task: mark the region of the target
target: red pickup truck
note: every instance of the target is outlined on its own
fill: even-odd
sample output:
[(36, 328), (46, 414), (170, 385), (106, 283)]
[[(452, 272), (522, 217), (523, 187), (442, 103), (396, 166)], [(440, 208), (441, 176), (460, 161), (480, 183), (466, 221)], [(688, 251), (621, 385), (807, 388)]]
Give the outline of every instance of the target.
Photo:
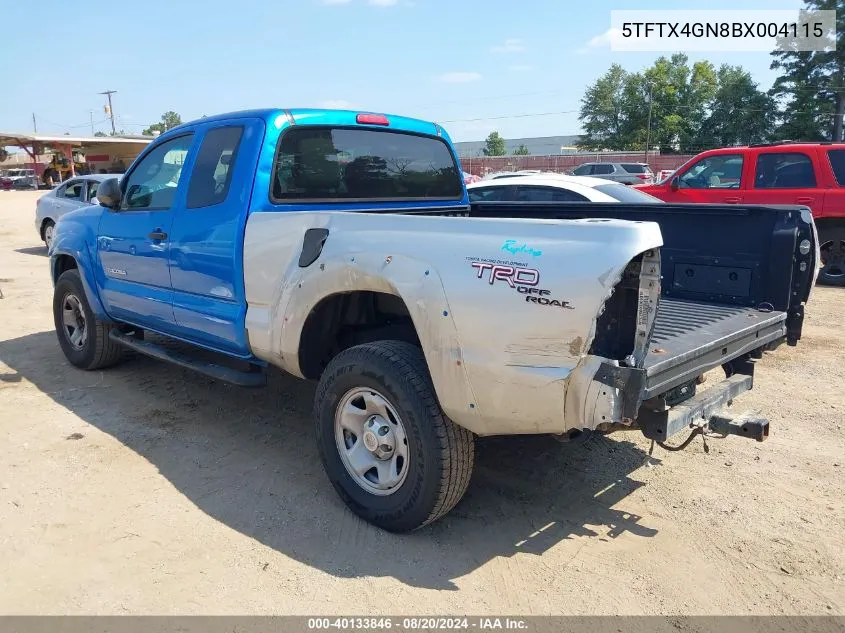
[(727, 148), (705, 151), (687, 162), (666, 180), (653, 185), (634, 185), (639, 189), (668, 202), (756, 204), (804, 204), (811, 209), (817, 226), (823, 267), (818, 276), (818, 283), (845, 287), (845, 143), (786, 143)]

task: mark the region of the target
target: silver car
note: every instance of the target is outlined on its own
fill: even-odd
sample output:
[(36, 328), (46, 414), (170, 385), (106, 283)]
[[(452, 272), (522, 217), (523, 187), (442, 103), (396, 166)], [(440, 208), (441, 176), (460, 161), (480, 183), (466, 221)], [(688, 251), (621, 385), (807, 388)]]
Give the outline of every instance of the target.
[(100, 183), (108, 178), (121, 177), (114, 174), (93, 174), (91, 175), (79, 176), (69, 179), (39, 199), (36, 204), (35, 226), (41, 238), (49, 249), (52, 243), (54, 227), (59, 218), (68, 212), (88, 205), (97, 204), (96, 193)]
[(572, 175), (597, 177), (628, 185), (635, 184), (652, 184), (654, 180), (654, 174), (648, 165), (644, 163), (632, 163), (595, 162), (581, 164), (571, 172)]

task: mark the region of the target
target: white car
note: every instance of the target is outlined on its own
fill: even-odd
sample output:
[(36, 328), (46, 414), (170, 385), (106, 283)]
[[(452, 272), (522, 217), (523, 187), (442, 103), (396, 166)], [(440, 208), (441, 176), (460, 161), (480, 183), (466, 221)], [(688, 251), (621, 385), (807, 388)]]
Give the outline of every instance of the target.
[(471, 202), (510, 202), (521, 201), (544, 202), (616, 202), (654, 204), (663, 202), (655, 197), (623, 184), (599, 178), (573, 176), (551, 173), (540, 174), (487, 181), (467, 185)]
[(32, 181), (36, 176), (35, 170), (33, 169), (19, 168), (21, 169), (11, 169), (6, 171), (0, 176), (0, 180), (4, 189), (21, 188), (21, 184), (28, 184), (28, 188), (33, 188)]
[(498, 172), (493, 172), (484, 176), (482, 180), (486, 181), (507, 178), (511, 178), (520, 176), (540, 174), (545, 173), (538, 170), (519, 170), (521, 171)]
[(36, 204), (35, 227), (41, 238), (49, 249), (52, 243), (54, 227), (59, 218), (66, 213), (85, 206), (98, 204), (96, 193), (101, 182), (109, 178), (120, 177), (114, 174), (92, 174), (72, 178), (62, 183), (56, 188), (38, 199)]

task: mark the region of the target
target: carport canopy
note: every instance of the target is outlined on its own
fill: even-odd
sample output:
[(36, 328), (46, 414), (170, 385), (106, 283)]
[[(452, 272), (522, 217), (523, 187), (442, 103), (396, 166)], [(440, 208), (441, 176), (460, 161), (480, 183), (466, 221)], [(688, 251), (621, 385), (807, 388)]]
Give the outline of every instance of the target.
[(19, 148), (25, 151), (33, 162), (37, 162), (37, 156), (49, 153), (57, 153), (67, 158), (70, 163), (72, 176), (76, 176), (73, 161), (73, 150), (81, 150), (86, 154), (92, 150), (120, 150), (124, 153), (136, 156), (155, 138), (143, 136), (101, 136), (80, 137), (64, 135), (55, 136), (51, 135), (29, 134), (0, 131), (0, 147), (12, 147)]

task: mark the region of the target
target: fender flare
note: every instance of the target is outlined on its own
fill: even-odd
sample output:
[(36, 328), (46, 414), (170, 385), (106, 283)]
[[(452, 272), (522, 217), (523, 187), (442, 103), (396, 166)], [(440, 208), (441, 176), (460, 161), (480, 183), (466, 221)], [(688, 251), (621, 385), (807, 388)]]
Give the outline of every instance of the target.
[(386, 256), (370, 253), (359, 253), (320, 260), (322, 265), (291, 269), (292, 275), (283, 277), (289, 282), (278, 291), (272, 316), (272, 347), (285, 370), (299, 377), (303, 376), (299, 364), (299, 348), (306, 319), (320, 302), (333, 295), (361, 291), (371, 291), (394, 295), (402, 300), (407, 308), (420, 341), (438, 399), (443, 410), (454, 422), (471, 430), (482, 430), (483, 424), (464, 365), (461, 344), (441, 278), (436, 269), (426, 262), (403, 256)]
[(57, 237), (50, 252), (50, 274), (54, 286), (58, 279), (58, 263), (61, 256), (71, 257), (76, 263), (89, 306), (97, 319), (106, 322), (111, 322), (99, 295), (98, 288), (94, 274), (95, 267), (84, 237), (74, 230), (63, 230)]

